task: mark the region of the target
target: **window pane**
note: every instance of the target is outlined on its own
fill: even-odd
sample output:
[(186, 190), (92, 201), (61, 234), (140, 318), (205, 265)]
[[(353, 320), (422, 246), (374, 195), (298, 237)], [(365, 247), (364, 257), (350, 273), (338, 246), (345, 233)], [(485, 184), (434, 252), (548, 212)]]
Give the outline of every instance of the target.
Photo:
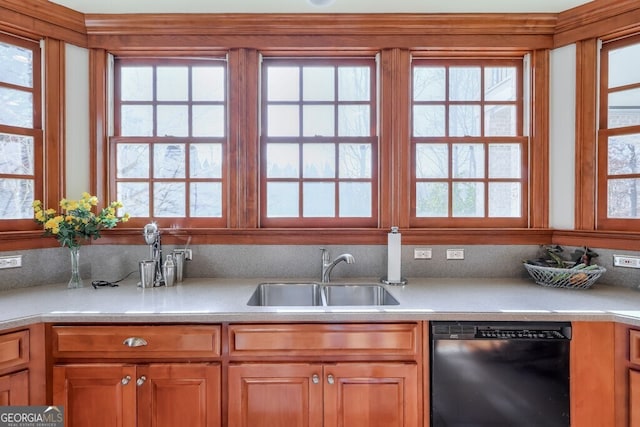
[(222, 185), (218, 182), (196, 182), (190, 184), (190, 217), (222, 217)]
[(33, 137), (12, 134), (0, 133), (0, 173), (4, 174), (27, 175), (33, 175), (34, 171), (34, 141)]
[(189, 123), (188, 116), (189, 114), (187, 106), (175, 105), (168, 106), (158, 106), (157, 109), (158, 120), (157, 127), (157, 136), (188, 136), (188, 127)]
[(303, 217), (335, 217), (335, 184), (331, 183), (310, 183), (308, 182), (303, 184)]
[(197, 66), (192, 68), (192, 99), (195, 101), (224, 101), (226, 85), (225, 80), (225, 71), (224, 67), (220, 66), (204, 67), (206, 66)]
[(610, 93), (608, 99), (608, 128), (616, 128), (636, 125), (640, 125), (640, 89), (633, 89), (618, 92)]
[(0, 81), (2, 82), (29, 88), (33, 88), (33, 53), (30, 49), (26, 49), (18, 46), (0, 42)]
[(299, 67), (268, 67), (267, 101), (297, 101), (300, 99), (299, 88)]
[(371, 144), (340, 144), (339, 149), (339, 178), (371, 178), (372, 160), (372, 151)]
[(299, 217), (298, 203), (299, 205), (298, 183), (293, 183), (267, 182), (267, 217)]
[(633, 134), (629, 135), (625, 135), (609, 137), (608, 142), (608, 174), (612, 175), (629, 174), (636, 174), (640, 173), (640, 134)]
[(448, 217), (448, 184), (444, 182), (420, 182), (416, 184), (416, 217)]
[(453, 217), (484, 217), (484, 186), (482, 183), (468, 182), (453, 182), (453, 197), (452, 201), (453, 207)]
[(516, 136), (516, 117), (517, 111), (515, 105), (495, 105), (493, 106), (485, 106), (485, 128), (484, 132), (485, 136)]
[(480, 101), (481, 89), (480, 83), (481, 81), (481, 67), (451, 67), (449, 70), (450, 74), (449, 79), (449, 99), (455, 101)]
[(484, 146), (481, 144), (453, 144), (453, 156), (452, 160), (453, 174), (453, 178), (482, 178), (485, 176), (484, 169), (484, 157), (485, 159)]
[(272, 143), (267, 145), (267, 152), (266, 157), (267, 178), (299, 178), (299, 146), (296, 144), (282, 144)]
[(370, 136), (370, 109), (369, 105), (341, 105), (338, 107), (339, 117), (338, 136)]
[(185, 149), (184, 144), (154, 144), (154, 178), (183, 178), (186, 176), (185, 167)]
[(298, 106), (292, 106), (270, 105), (267, 110), (268, 125), (268, 136), (279, 136), (283, 137), (288, 136), (299, 136), (300, 132), (299, 125), (299, 113)]
[(18, 179), (0, 178), (0, 219), (25, 219), (33, 217), (33, 211), (32, 204), (35, 198), (34, 193), (34, 179)]
[(608, 181), (608, 218), (630, 218), (628, 219), (640, 218), (640, 212), (638, 202), (640, 191), (640, 179), (613, 179)]
[(521, 216), (521, 185), (518, 183), (511, 183), (498, 182), (494, 183), (489, 183), (489, 217), (517, 217)]
[(185, 204), (186, 196), (184, 183), (170, 183), (158, 182), (154, 184), (154, 216), (159, 217), (184, 217), (186, 213), (185, 210)]
[(149, 146), (146, 144), (117, 144), (117, 157), (116, 161), (117, 165), (117, 178), (149, 178)]
[(334, 67), (303, 67), (303, 101), (333, 101), (335, 92), (335, 82)]
[(222, 164), (223, 160), (222, 155), (222, 144), (191, 144), (190, 149), (190, 177), (195, 178), (222, 178)]
[(220, 105), (194, 105), (192, 108), (193, 136), (198, 137), (208, 136), (217, 137), (221, 137), (225, 135), (225, 127), (224, 107)]
[(516, 99), (517, 93), (516, 67), (485, 67), (485, 101), (512, 101)]
[(0, 124), (26, 128), (33, 128), (33, 97), (31, 92), (0, 87)]
[(372, 201), (371, 184), (358, 182), (341, 182), (339, 186), (340, 192), (340, 217), (371, 217), (372, 214), (371, 209)]
[(449, 132), (450, 136), (480, 136), (480, 107), (473, 105), (450, 105)]
[(445, 136), (445, 107), (439, 105), (433, 106), (415, 105), (413, 109), (413, 135), (417, 137), (424, 137)]
[(185, 101), (189, 99), (188, 67), (183, 67), (172, 66), (170, 67), (157, 67), (157, 100), (162, 101)]
[(445, 101), (445, 87), (445, 67), (415, 67), (413, 73), (413, 99), (416, 101)]
[(149, 217), (149, 183), (133, 182), (119, 182), (117, 185), (117, 200), (121, 201), (126, 208), (127, 212), (133, 217)]
[(521, 179), (521, 148), (519, 144), (489, 144), (489, 178), (510, 178)]
[(334, 115), (334, 109), (333, 105), (305, 105), (303, 108), (303, 135), (308, 137), (319, 136), (335, 136)]
[(129, 66), (121, 68), (121, 101), (153, 101), (153, 71), (152, 67), (132, 67)]
[(447, 144), (416, 144), (416, 178), (446, 178), (449, 176), (448, 157), (448, 148)]
[[(640, 43), (630, 45), (609, 51), (609, 77), (608, 87), (612, 88), (634, 83), (640, 83), (640, 70), (637, 61), (640, 56)], [(635, 66), (628, 66), (633, 63)]]
[(121, 125), (120, 134), (123, 136), (153, 136), (153, 110), (152, 106), (123, 105), (121, 109)]
[(303, 177), (308, 178), (333, 178), (336, 176), (335, 169), (335, 144), (303, 144)]
[(339, 82), (338, 87), (339, 101), (367, 101), (371, 100), (370, 89), (370, 69), (367, 67), (338, 67), (338, 76)]

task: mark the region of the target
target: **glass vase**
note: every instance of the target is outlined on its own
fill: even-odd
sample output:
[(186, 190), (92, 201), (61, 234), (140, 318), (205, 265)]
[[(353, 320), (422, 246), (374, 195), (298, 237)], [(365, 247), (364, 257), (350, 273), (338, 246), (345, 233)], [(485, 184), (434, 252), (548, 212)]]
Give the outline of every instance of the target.
[(79, 261), (79, 257), (80, 247), (70, 247), (71, 265), (71, 277), (68, 283), (68, 288), (82, 288), (84, 285), (80, 273), (79, 269), (80, 265)]

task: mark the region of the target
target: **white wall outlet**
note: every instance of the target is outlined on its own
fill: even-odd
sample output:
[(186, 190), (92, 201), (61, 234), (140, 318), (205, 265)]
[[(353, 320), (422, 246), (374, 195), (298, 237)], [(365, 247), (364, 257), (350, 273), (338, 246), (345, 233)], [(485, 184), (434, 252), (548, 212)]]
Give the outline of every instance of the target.
[(414, 248), (414, 259), (431, 259), (432, 257), (432, 249), (430, 248)]
[(22, 255), (12, 255), (10, 256), (4, 256), (0, 257), (0, 269), (15, 268), (22, 267)]
[(617, 255), (613, 254), (613, 266), (635, 268), (640, 268), (640, 257), (628, 255)]
[(464, 258), (464, 249), (447, 249), (446, 252), (446, 259), (449, 260), (463, 260)]

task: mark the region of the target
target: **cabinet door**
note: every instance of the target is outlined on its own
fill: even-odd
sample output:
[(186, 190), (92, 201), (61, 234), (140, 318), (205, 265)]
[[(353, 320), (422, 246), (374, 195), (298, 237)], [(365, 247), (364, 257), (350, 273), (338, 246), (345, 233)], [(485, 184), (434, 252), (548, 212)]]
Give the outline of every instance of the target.
[(228, 366), (228, 425), (235, 427), (273, 427), (277, 426), (323, 427), (322, 396), (322, 365), (289, 363), (287, 364), (244, 364)]
[(147, 366), (138, 366), (136, 381), (138, 392), (138, 427), (173, 427), (178, 426), (201, 427), (219, 427), (221, 423), (221, 414), (220, 407), (221, 403), (220, 386), (221, 380), (220, 365), (203, 364), (154, 364)]
[(136, 370), (134, 366), (118, 364), (78, 364), (76, 365), (61, 365), (53, 367), (53, 404), (65, 407), (65, 427), (136, 427)]
[(630, 427), (640, 427), (640, 371), (629, 370), (629, 423)]
[(418, 427), (420, 407), (418, 384), (418, 372), (416, 364), (391, 363), (354, 363), (349, 364), (325, 365), (324, 370), (324, 385), (325, 427), (347, 426), (352, 427)]
[(29, 375), (27, 370), (16, 373), (0, 376), (0, 406), (23, 406), (29, 404)]

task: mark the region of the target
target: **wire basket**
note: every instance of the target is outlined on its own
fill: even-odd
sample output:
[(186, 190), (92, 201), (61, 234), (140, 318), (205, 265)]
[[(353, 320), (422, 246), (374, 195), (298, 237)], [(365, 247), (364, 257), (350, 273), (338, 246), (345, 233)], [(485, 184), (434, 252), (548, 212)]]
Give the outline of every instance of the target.
[(579, 289), (588, 289), (593, 285), (606, 270), (604, 267), (599, 266), (596, 268), (588, 269), (561, 268), (540, 266), (526, 263), (523, 263), (525, 268), (538, 285), (549, 287)]

